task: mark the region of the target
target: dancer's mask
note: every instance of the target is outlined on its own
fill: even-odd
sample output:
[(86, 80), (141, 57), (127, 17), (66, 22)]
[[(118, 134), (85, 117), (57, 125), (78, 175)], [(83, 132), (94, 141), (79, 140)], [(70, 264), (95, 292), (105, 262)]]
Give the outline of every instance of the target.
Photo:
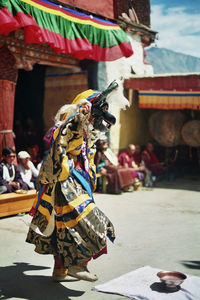
[(84, 98), (89, 101), (92, 105), (91, 109), (91, 113), (93, 118), (93, 124), (95, 129), (102, 131), (106, 131), (110, 129), (110, 127), (116, 123), (116, 117), (109, 112), (108, 113), (109, 105), (109, 104), (106, 99), (109, 94), (114, 90), (118, 88), (118, 83), (114, 80), (104, 91), (100, 92), (92, 90), (88, 90), (80, 94), (74, 99), (73, 104), (77, 104), (80, 100)]

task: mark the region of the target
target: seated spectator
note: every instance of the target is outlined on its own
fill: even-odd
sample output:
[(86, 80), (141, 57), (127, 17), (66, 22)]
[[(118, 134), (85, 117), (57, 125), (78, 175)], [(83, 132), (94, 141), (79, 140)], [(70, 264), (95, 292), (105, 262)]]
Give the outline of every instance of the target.
[(145, 167), (145, 169), (141, 172), (144, 173), (144, 186), (147, 187), (151, 187), (153, 186), (154, 178), (152, 178), (152, 176), (151, 172), (145, 165), (144, 161), (142, 159), (142, 155), (141, 146), (138, 144), (136, 144), (135, 147), (135, 151), (133, 152), (133, 156), (134, 164), (135, 164), (139, 167)]
[(154, 147), (152, 143), (150, 142), (148, 142), (145, 149), (142, 153), (142, 159), (144, 162), (146, 167), (151, 171), (153, 176), (157, 176), (163, 174), (166, 170), (165, 165), (164, 167), (164, 162), (159, 162), (158, 158), (157, 157), (154, 152)]
[(33, 145), (28, 148), (28, 153), (30, 154), (31, 160), (33, 163), (36, 168), (37, 166), (41, 161), (42, 160), (39, 152), (39, 146), (36, 144)]
[(25, 145), (24, 130), (21, 120), (17, 119), (16, 118), (14, 125), (15, 142), (16, 151), (19, 151), (21, 147), (22, 148), (26, 146)]
[(129, 168), (131, 168), (132, 175), (135, 180), (136, 176), (140, 181), (143, 181), (144, 180), (144, 176), (145, 166), (138, 166), (135, 162), (133, 157), (135, 150), (135, 146), (132, 144), (130, 144), (127, 149), (126, 149), (122, 152), (119, 155), (119, 164), (124, 167)]
[(135, 151), (133, 153), (133, 159), (137, 166), (140, 166), (142, 161), (142, 157), (141, 146), (138, 144), (136, 144), (135, 147)]
[(18, 154), (19, 166), (19, 170), (22, 178), (24, 182), (28, 185), (29, 189), (34, 189), (35, 187), (35, 181), (39, 173), (39, 172), (35, 167), (33, 163), (30, 159), (30, 154), (25, 151), (20, 151)]
[(14, 192), (19, 189), (28, 190), (28, 186), (23, 180), (20, 174), (19, 169), (15, 164), (14, 166), (15, 155), (15, 151), (11, 148), (5, 147), (2, 152), (3, 159), (0, 163), (0, 194)]
[(97, 151), (95, 156), (95, 160), (94, 160), (97, 167), (97, 172), (103, 175), (105, 175), (108, 181), (107, 192), (116, 194), (121, 193), (122, 190), (127, 191), (133, 191), (133, 185), (134, 181), (130, 171), (129, 168), (124, 168), (120, 166), (119, 166), (117, 157), (108, 146), (108, 141), (106, 140), (98, 140), (97, 143)]
[(37, 121), (35, 120), (30, 116), (28, 117), (27, 118), (25, 123), (24, 134), (24, 138), (26, 145), (30, 146), (35, 145), (41, 145), (41, 133), (42, 131)]

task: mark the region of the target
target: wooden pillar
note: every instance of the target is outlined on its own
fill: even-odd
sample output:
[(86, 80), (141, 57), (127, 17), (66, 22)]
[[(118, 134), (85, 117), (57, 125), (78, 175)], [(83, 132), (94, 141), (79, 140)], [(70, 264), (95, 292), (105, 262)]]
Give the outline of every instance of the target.
[(14, 104), (15, 90), (17, 78), (18, 70), (14, 66), (16, 62), (15, 58), (5, 45), (0, 48), (0, 156), (4, 147), (10, 147), (15, 149), (14, 141), (13, 136), (13, 128), (14, 108)]

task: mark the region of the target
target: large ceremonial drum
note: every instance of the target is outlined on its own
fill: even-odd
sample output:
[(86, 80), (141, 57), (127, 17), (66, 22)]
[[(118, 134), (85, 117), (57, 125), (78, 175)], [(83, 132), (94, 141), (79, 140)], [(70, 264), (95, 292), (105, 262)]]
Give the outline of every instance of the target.
[(159, 144), (165, 147), (172, 147), (176, 146), (180, 144), (181, 138), (181, 129), (186, 119), (185, 114), (179, 111), (157, 111), (150, 116), (149, 121), (149, 129), (152, 136)]
[(200, 147), (200, 120), (191, 120), (184, 124), (183, 128), (182, 129), (181, 134), (183, 139), (186, 144), (192, 147)]

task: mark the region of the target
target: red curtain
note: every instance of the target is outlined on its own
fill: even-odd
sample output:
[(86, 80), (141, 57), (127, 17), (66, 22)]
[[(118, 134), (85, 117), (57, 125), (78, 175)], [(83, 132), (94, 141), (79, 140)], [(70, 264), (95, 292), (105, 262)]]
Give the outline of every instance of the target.
[(5, 80), (0, 80), (0, 108), (1, 106), (0, 113), (0, 152), (1, 154), (4, 147), (8, 147), (15, 148), (14, 144), (13, 133), (12, 128), (13, 130), (13, 125), (14, 105), (15, 85), (17, 85), (15, 83)]
[(11, 52), (7, 49), (6, 45), (0, 48), (0, 156), (4, 147), (10, 147), (15, 149), (14, 141), (13, 136), (13, 127), (14, 107), (14, 103), (15, 89), (18, 71), (15, 67), (15, 59)]

